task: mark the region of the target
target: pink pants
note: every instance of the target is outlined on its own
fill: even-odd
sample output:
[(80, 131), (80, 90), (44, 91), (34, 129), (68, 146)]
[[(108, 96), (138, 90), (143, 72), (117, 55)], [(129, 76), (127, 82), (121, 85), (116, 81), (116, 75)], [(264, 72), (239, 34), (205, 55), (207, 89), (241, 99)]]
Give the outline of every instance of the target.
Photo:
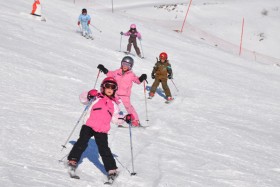
[(133, 106), (131, 105), (130, 98), (129, 96), (119, 96), (118, 94), (118, 96), (122, 101), (122, 102), (128, 113), (128, 114), (132, 114), (134, 116), (135, 120), (139, 120), (138, 115), (135, 110)]

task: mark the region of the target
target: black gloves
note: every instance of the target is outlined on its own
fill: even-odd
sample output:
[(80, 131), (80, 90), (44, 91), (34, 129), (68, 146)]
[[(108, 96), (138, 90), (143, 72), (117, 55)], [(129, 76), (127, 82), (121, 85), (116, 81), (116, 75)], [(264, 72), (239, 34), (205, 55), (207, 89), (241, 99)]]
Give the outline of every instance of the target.
[(169, 74), (168, 77), (168, 79), (172, 79), (172, 74)]
[(147, 75), (146, 74), (142, 74), (139, 78), (139, 81), (142, 82), (147, 79)]
[(155, 76), (152, 72), (151, 77), (153, 79), (155, 79)]
[(123, 35), (124, 34), (121, 30), (120, 34)]
[(108, 72), (108, 69), (107, 69), (101, 64), (100, 63), (97, 67), (99, 70), (105, 74), (109, 73)]

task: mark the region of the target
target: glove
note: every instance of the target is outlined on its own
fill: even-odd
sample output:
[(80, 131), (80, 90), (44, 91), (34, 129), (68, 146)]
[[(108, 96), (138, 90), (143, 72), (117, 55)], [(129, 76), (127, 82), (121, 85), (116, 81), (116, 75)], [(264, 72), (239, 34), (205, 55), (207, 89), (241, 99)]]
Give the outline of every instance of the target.
[(155, 79), (155, 75), (153, 74), (151, 74), (151, 78), (154, 79)]
[(147, 75), (146, 74), (142, 74), (139, 78), (139, 81), (142, 82), (147, 79)]
[(132, 114), (126, 114), (128, 115), (124, 116), (124, 121), (126, 121), (126, 123), (130, 124), (133, 119), (134, 118)]
[(101, 64), (100, 63), (97, 67), (99, 70), (105, 74), (109, 73), (108, 72), (108, 69), (107, 69)]
[(78, 21), (78, 27), (80, 25), (80, 21)]
[(87, 96), (88, 100), (90, 100), (97, 96), (98, 95), (98, 91), (95, 89), (93, 89), (89, 91)]
[(124, 34), (121, 30), (120, 34), (123, 35)]
[(172, 75), (170, 73), (168, 76), (168, 79), (172, 79)]
[(90, 25), (90, 19), (88, 22), (88, 25)]
[(142, 38), (141, 37), (138, 38), (141, 42)]

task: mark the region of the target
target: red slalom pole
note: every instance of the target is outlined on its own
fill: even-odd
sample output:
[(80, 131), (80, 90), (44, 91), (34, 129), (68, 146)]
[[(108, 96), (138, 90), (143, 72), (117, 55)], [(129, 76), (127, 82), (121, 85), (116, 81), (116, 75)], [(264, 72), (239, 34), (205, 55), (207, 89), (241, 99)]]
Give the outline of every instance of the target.
[(244, 16), (243, 18), (242, 25), (241, 38), (240, 44), (239, 57), (241, 55), (242, 47), (243, 36), (244, 28)]
[(190, 6), (192, 2), (192, 0), (190, 0), (190, 2), (186, 13), (182, 27), (180, 32), (182, 33), (183, 32), (183, 28), (188, 14), (190, 7)]

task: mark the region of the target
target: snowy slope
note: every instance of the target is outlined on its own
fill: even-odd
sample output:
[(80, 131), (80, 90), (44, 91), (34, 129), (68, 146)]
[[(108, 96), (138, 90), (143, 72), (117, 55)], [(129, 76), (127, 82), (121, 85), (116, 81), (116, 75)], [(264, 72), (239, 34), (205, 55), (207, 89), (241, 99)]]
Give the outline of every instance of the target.
[[(125, 49), (127, 38), (121, 38), (119, 32), (128, 30), (130, 23), (136, 23), (143, 36), (142, 45), (146, 59), (135, 58), (134, 72), (139, 76), (143, 73), (150, 75), (156, 58), (160, 52), (166, 51), (172, 64), (174, 75), (174, 81), (180, 92), (169, 82), (171, 91), (176, 99), (172, 104), (166, 105), (160, 92), (153, 100), (148, 100), (148, 116), (146, 115), (143, 85), (134, 85), (132, 93), (132, 101), (144, 125), (151, 125), (146, 129), (133, 129), (133, 145), (136, 176), (130, 177), (131, 163), (128, 129), (121, 129), (113, 126), (110, 132), (109, 141), (112, 152), (116, 155), (117, 163), (121, 174), (114, 186), (170, 186), (261, 187), (265, 186), (274, 187), (279, 185), (280, 168), (279, 145), (280, 80), (278, 62), (279, 52), (279, 4), (276, 0), (262, 1), (250, 1), (242, 4), (242, 0), (228, 1), (195, 1), (187, 20), (187, 26), (182, 34), (172, 31), (180, 28), (185, 12), (168, 11), (157, 7), (163, 4), (178, 4), (177, 9), (186, 11), (187, 4), (183, 1), (136, 0), (129, 2), (122, 0), (116, 1), (114, 14), (111, 13), (111, 1), (87, 1), (77, 0), (75, 5), (73, 1), (59, 0), (41, 1), (47, 22), (38, 21), (27, 15), (31, 10), (32, 0), (27, 0), (12, 4), (8, 1), (0, 1), (0, 20), (1, 24), (0, 37), (0, 63), (1, 90), (0, 97), (1, 139), (0, 186), (102, 186), (105, 178), (103, 166), (97, 151), (94, 139), (91, 140), (79, 167), (80, 180), (70, 179), (63, 164), (57, 161), (68, 154), (79, 133), (80, 124), (67, 145), (67, 150), (60, 151), (62, 146), (82, 113), (84, 106), (79, 103), (78, 96), (82, 91), (93, 88), (97, 77), (97, 65), (101, 63), (111, 70), (119, 67), (123, 54), (119, 52), (120, 46)], [(256, 33), (252, 40), (243, 41), (249, 51), (255, 51), (275, 60), (271, 63), (261, 63), (245, 56), (238, 57), (239, 28), (241, 20), (243, 15), (248, 20), (253, 20), (257, 16), (262, 17), (262, 24), (268, 23), (269, 27), (252, 22), (248, 35)], [(92, 19), (92, 23), (102, 31), (101, 33), (92, 28), (95, 40), (86, 40), (80, 36), (76, 22), (82, 8), (87, 7)], [(267, 37), (260, 44), (256, 35), (263, 31)], [(259, 12), (266, 8), (270, 13), (263, 17)], [(149, 76), (147, 89), (154, 82)], [(97, 82), (97, 86), (105, 76), (101, 74)], [(222, 40), (218, 47), (213, 45)], [(236, 12), (231, 15), (226, 12)], [(146, 123), (147, 116), (150, 122)], [(236, 17), (237, 12), (241, 17)]]

